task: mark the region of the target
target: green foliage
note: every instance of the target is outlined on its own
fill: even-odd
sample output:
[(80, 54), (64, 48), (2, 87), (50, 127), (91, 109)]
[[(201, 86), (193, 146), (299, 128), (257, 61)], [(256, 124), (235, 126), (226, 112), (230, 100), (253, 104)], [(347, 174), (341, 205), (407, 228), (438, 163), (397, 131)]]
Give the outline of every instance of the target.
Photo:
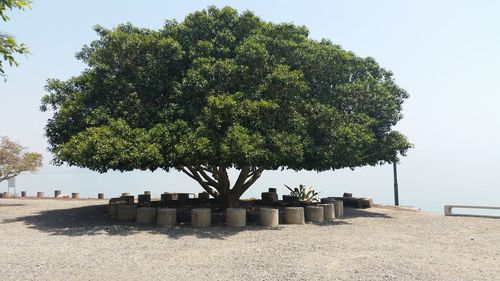
[[(11, 66), (18, 66), (18, 62), (15, 60), (14, 55), (17, 54), (29, 54), (29, 49), (25, 44), (21, 44), (17, 43), (14, 37), (10, 35), (6, 34), (0, 32), (0, 76), (5, 77), (5, 72), (3, 68), (3, 61), (7, 62)], [(32, 0), (0, 0), (0, 18), (5, 22), (9, 21), (9, 17), (4, 13), (8, 10), (19, 9), (23, 10), (30, 7)]]
[(284, 185), (286, 188), (290, 190), (290, 196), (292, 196), (297, 197), (299, 201), (304, 202), (319, 202), (318, 196), (320, 192), (316, 192), (313, 186), (307, 187), (304, 185), (300, 184), (298, 188), (293, 189), (286, 185)]
[(40, 153), (32, 152), (25, 152), (25, 148), (6, 137), (0, 137), (0, 182), (17, 176), (21, 173), (26, 171), (34, 173), (37, 172), (40, 167), (42, 167), (42, 156)]
[(50, 79), (46, 87), (48, 94), (43, 97), (41, 109), (54, 111), (46, 127), (46, 135), (57, 164), (66, 163), (103, 172), (109, 170), (166, 169), (198, 165), (241, 168), (246, 166), (268, 169), (284, 168), (298, 170), (304, 169), (320, 171), (397, 161), (397, 154), (404, 154), (411, 146), (406, 137), (391, 129), (401, 118), (402, 105), (408, 94), (396, 85), (391, 72), (382, 68), (371, 58), (361, 58), (326, 40), (316, 41), (309, 38), (307, 28), (287, 23), (277, 24), (266, 22), (248, 11), (240, 13), (228, 7), (222, 9), (210, 8), (190, 14), (181, 22), (169, 21), (158, 31), (122, 24), (112, 30), (96, 26), (99, 38), (83, 48), (76, 56), (89, 66), (78, 76), (65, 81)]

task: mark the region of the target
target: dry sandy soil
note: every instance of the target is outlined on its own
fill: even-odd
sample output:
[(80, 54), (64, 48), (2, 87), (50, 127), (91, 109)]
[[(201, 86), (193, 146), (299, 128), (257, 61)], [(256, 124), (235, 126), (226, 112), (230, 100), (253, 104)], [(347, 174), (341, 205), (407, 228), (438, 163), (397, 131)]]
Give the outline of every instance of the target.
[(447, 217), (415, 211), (385, 207), (378, 207), (367, 210), (346, 209), (346, 217), (331, 223), (299, 225), (282, 225), (274, 230), (251, 225), (239, 231), (220, 226), (200, 230), (185, 226), (164, 229), (156, 227), (139, 226), (134, 223), (119, 223), (105, 214), (106, 201), (76, 200), (38, 200), (0, 199), (0, 280), (134, 280), (500, 280), (500, 219), (460, 217)]

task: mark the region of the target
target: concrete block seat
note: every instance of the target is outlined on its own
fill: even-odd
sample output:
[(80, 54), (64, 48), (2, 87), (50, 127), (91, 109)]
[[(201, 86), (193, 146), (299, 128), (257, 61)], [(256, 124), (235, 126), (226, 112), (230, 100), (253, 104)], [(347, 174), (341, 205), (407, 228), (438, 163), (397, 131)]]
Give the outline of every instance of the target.
[(334, 220), (335, 218), (335, 214), (334, 205), (333, 203), (331, 204), (319, 204), (316, 206), (320, 206), (323, 208), (324, 220), (329, 221)]
[(333, 203), (334, 205), (335, 217), (338, 218), (342, 218), (344, 213), (343, 201), (339, 200), (335, 200)]
[(305, 221), (319, 223), (324, 221), (324, 211), (322, 206), (306, 206), (305, 209)]
[(131, 205), (125, 204), (127, 205), (118, 205), (118, 219), (122, 221), (136, 221), (137, 213), (137, 206), (135, 205)]
[(209, 208), (197, 208), (191, 210), (191, 224), (193, 227), (200, 228), (206, 228), (210, 226), (211, 224), (211, 209)]
[(177, 223), (177, 210), (174, 208), (158, 208), (157, 213), (157, 222), (158, 226), (162, 227), (175, 226)]
[(226, 211), (226, 225), (229, 227), (242, 227), (246, 226), (246, 209), (242, 208), (228, 208)]
[(444, 212), (445, 216), (464, 216), (483, 217), (492, 217), (496, 218), (500, 217), (500, 215), (496, 216), (497, 215), (480, 215), (454, 214), (452, 211), (453, 208), (475, 209), (492, 210), (500, 210), (500, 207), (486, 206), (479, 206), (459, 205), (445, 205), (444, 208)]
[(154, 224), (156, 221), (156, 208), (152, 207), (140, 207), (142, 208), (137, 208), (137, 214), (136, 219), (137, 223), (148, 224)]
[(118, 217), (118, 209), (119, 205), (126, 205), (127, 203), (127, 202), (119, 200), (113, 200), (115, 201), (110, 201), (109, 206), (109, 214), (114, 217)]
[(278, 209), (270, 208), (262, 208), (262, 206), (259, 210), (259, 223), (261, 226), (274, 227), (278, 226), (279, 224), (279, 211)]
[(304, 208), (302, 207), (286, 207), (285, 210), (285, 223), (288, 224), (304, 224), (305, 222), (304, 212)]

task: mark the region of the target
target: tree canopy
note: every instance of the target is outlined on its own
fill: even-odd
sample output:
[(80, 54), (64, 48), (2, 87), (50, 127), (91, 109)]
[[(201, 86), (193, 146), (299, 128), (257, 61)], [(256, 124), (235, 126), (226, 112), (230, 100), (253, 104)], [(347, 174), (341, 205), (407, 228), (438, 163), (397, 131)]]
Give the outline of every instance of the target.
[(160, 31), (136, 27), (129, 23), (109, 30), (98, 25), (95, 29), (100, 38), (83, 47), (76, 57), (89, 66), (78, 76), (65, 81), (49, 80), (46, 87), (48, 94), (43, 97), (41, 109), (54, 111), (46, 127), (46, 135), (56, 163), (65, 163), (104, 172), (110, 169), (124, 171), (136, 169), (179, 169), (195, 179), (215, 197), (230, 192), (226, 169), (232, 166), (242, 170), (233, 188), (238, 198), (266, 169), (327, 170), (378, 164), (396, 161), (398, 153), (403, 155), (411, 146), (406, 137), (391, 128), (401, 119), (402, 103), (409, 95), (394, 82), (392, 73), (380, 67), (373, 58), (361, 58), (328, 40), (317, 41), (308, 38), (308, 28), (288, 23), (277, 24), (265, 21), (248, 11), (240, 13), (229, 7), (221, 8), (210, 7), (186, 16), (182, 22), (168, 21)]
[(42, 167), (42, 156), (40, 153), (32, 152), (26, 152), (24, 147), (17, 143), (12, 141), (6, 137), (2, 137), (0, 140), (0, 182), (17, 176), (23, 172), (37, 172), (40, 167)]
[[(17, 54), (28, 54), (30, 49), (24, 44), (19, 44), (12, 35), (7, 34), (0, 32), (0, 76), (5, 77), (5, 72), (3, 68), (3, 61), (7, 62), (11, 66), (18, 66), (18, 62), (15, 60), (14, 55)], [(0, 17), (4, 22), (8, 22), (9, 18), (6, 14), (7, 10), (19, 9), (23, 10), (30, 7), (32, 0), (0, 0)]]

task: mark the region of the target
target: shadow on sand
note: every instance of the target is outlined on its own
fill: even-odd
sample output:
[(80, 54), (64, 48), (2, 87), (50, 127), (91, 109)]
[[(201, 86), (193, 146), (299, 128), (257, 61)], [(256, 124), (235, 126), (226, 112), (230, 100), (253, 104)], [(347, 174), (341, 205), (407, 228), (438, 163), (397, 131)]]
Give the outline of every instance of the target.
[[(13, 219), (8, 219), (3, 222), (5, 224), (20, 222), (26, 224), (30, 228), (34, 229), (54, 235), (75, 236), (98, 235), (111, 235), (124, 236), (147, 232), (148, 233), (158, 235), (165, 235), (174, 239), (178, 239), (184, 236), (196, 236), (197, 238), (214, 239), (223, 239), (237, 234), (243, 231), (278, 231), (286, 227), (282, 225), (272, 228), (258, 226), (252, 219), (245, 228), (229, 228), (220, 223), (215, 223), (212, 227), (204, 229), (198, 229), (190, 227), (188, 223), (182, 223), (176, 227), (162, 228), (157, 226), (141, 225), (134, 222), (122, 222), (108, 215), (107, 210), (107, 205), (95, 205), (82, 207), (66, 209), (59, 209), (43, 211), (34, 215), (20, 217)], [(315, 224), (324, 227), (349, 224), (348, 219), (355, 217), (392, 218), (385, 214), (363, 211), (364, 210), (346, 208), (345, 216), (347, 220), (337, 220)]]
[(13, 204), (0, 204), (0, 207), (14, 207), (23, 206), (26, 204), (21, 204), (15, 203)]
[(143, 225), (132, 222), (122, 222), (108, 215), (107, 205), (96, 205), (74, 208), (49, 210), (33, 215), (4, 220), (4, 224), (18, 222), (22, 222), (30, 228), (34, 229), (54, 235), (75, 236), (98, 235), (111, 235), (124, 236), (147, 232), (148, 233), (166, 235), (172, 238), (177, 239), (183, 236), (195, 236), (199, 238), (220, 239), (237, 234), (238, 232), (247, 230), (254, 231), (267, 228), (258, 228), (250, 226), (242, 229), (234, 229), (216, 226), (205, 229), (197, 229), (181, 224), (175, 227), (163, 228), (155, 226)]
[(372, 218), (379, 218), (392, 219), (393, 217), (385, 213), (381, 213), (372, 211), (367, 211), (370, 209), (361, 209), (349, 208), (345, 208), (344, 211), (344, 217), (347, 218), (365, 217)]

